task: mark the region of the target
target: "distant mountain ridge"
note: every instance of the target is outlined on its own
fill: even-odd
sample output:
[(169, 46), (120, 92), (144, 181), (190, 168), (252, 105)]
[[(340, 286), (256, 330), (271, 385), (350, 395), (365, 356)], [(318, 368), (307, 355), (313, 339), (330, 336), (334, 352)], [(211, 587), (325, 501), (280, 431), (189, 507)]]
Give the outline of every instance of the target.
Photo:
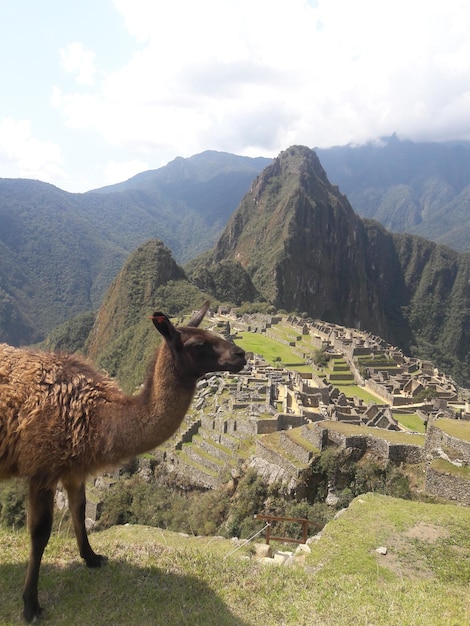
[[(159, 170), (142, 173), (119, 185), (82, 194), (71, 194), (40, 181), (0, 179), (0, 340), (19, 345), (38, 341), (60, 323), (91, 309), (98, 310), (110, 285), (119, 295), (120, 281), (113, 282), (126, 260), (127, 299), (114, 295), (114, 303), (138, 301), (139, 280), (148, 280), (145, 301), (149, 306), (154, 288), (161, 303), (167, 301), (170, 293), (177, 313), (202, 295), (201, 290), (223, 301), (238, 303), (262, 298), (277, 307), (303, 312), (348, 326), (362, 326), (413, 353), (430, 358), (460, 381), (468, 381), (469, 349), (469, 256), (414, 235), (389, 232), (377, 222), (360, 216), (329, 178), (345, 192), (345, 183), (332, 176), (328, 154), (341, 153), (341, 149), (316, 153), (299, 145), (286, 150), (274, 161), (209, 152), (186, 159), (178, 158)], [(387, 216), (406, 223), (414, 219), (407, 202), (398, 203), (397, 189), (414, 198), (420, 189), (419, 202), (413, 203), (422, 226), (445, 214), (451, 232), (465, 232), (468, 152), (466, 145), (443, 147), (416, 145), (393, 138), (382, 147), (346, 148), (352, 165), (337, 167), (348, 179), (353, 197), (371, 200), (369, 207), (381, 206)], [(157, 285), (150, 275), (161, 252), (157, 247), (151, 255), (138, 249), (148, 239), (159, 239), (178, 265), (206, 250), (203, 257), (196, 258), (179, 277)], [(124, 330), (133, 317), (122, 316), (120, 338), (106, 357), (105, 367), (114, 372), (120, 358), (133, 343), (133, 332)], [(149, 264), (142, 277), (133, 269), (132, 251)], [(88, 316), (75, 326), (79, 337), (92, 321)], [(449, 201), (451, 195), (460, 206), (461, 224)], [(413, 154), (425, 154), (428, 148), (430, 156), (413, 165)], [(441, 163), (441, 154), (454, 155), (446, 168)], [(384, 197), (390, 200), (390, 212), (385, 211)]]
[(361, 327), (414, 354), (434, 361), (465, 384), (469, 384), (470, 346), (470, 256), (416, 236), (390, 233), (377, 222), (359, 218), (337, 187), (331, 185), (315, 153), (304, 146), (294, 146), (285, 151), (259, 175), (228, 224), (213, 251), (192, 265), (193, 279), (201, 286), (210, 287), (204, 280), (208, 273), (214, 278), (224, 263), (238, 264), (241, 272), (245, 272), (260, 296), (277, 307), (352, 327)]
[(83, 194), (71, 194), (49, 184), (38, 181), (18, 179), (0, 179), (0, 340), (17, 345), (38, 341), (59, 324), (82, 312), (98, 308), (107, 289), (130, 253), (151, 237), (162, 239), (181, 263), (213, 246), (230, 215), (237, 206), (256, 175), (270, 160), (235, 156), (223, 153), (207, 152), (187, 159), (178, 159), (163, 168), (141, 174), (120, 185)]
[(413, 142), (392, 136), (360, 146), (342, 146), (316, 150), (330, 181), (338, 185), (342, 193), (346, 194), (355, 211), (362, 216), (376, 219), (389, 230), (419, 235), (462, 251), (470, 250), (470, 142), (426, 143)]

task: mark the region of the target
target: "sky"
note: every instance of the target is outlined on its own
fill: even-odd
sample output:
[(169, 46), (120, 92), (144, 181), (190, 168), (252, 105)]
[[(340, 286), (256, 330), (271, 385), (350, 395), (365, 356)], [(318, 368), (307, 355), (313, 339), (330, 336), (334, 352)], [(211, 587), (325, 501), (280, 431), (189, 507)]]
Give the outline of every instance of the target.
[(178, 156), (188, 157), (208, 149), (249, 156), (274, 157), (293, 143), (316, 147), (363, 143), (396, 133), (398, 137), (419, 141), (470, 140), (470, 2), (464, 0), (83, 0), (0, 0), (0, 178), (32, 178), (51, 183), (69, 192), (82, 192), (125, 180), (140, 172), (161, 167)]

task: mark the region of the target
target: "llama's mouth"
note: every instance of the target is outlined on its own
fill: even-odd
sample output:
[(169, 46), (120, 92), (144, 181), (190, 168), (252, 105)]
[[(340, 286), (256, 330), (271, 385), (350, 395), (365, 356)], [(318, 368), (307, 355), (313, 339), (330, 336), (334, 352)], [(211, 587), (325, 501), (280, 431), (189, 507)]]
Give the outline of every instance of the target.
[(237, 373), (241, 371), (245, 366), (247, 363), (247, 361), (245, 357), (243, 357), (238, 359), (235, 363), (228, 364), (228, 371), (231, 373)]

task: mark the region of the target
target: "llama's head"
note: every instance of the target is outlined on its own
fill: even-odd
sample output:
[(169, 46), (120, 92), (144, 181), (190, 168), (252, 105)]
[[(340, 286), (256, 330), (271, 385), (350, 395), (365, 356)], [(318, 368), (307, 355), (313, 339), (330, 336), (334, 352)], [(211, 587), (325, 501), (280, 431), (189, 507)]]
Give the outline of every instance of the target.
[(175, 362), (175, 368), (181, 378), (194, 380), (209, 372), (226, 371), (233, 373), (239, 372), (246, 364), (245, 352), (238, 346), (213, 333), (197, 328), (201, 322), (209, 306), (207, 301), (203, 306), (191, 319), (187, 326), (178, 328), (174, 327), (166, 315), (159, 312), (154, 313), (151, 319), (157, 329), (163, 336), (170, 350)]

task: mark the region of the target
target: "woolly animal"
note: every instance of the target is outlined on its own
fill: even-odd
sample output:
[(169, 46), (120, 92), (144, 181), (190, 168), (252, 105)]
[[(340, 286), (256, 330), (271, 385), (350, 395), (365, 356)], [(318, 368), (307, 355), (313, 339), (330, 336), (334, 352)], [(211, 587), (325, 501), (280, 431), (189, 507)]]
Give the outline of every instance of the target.
[(125, 395), (115, 383), (79, 356), (18, 349), (0, 343), (0, 478), (25, 477), (29, 484), (28, 529), (30, 533), (31, 549), (23, 593), (25, 621), (30, 622), (39, 618), (42, 610), (38, 597), (38, 583), (41, 560), (51, 532), (55, 490), (60, 479), (66, 491), (80, 554), (88, 567), (100, 567), (107, 558), (95, 553), (90, 545), (85, 527), (85, 483), (87, 476), (154, 448), (169, 438), (179, 428), (194, 395), (197, 380), (206, 373), (220, 371), (239, 372), (246, 363), (244, 350), (210, 332), (198, 328), (210, 305), (207, 301), (185, 327), (175, 328), (165, 314), (157, 312), (150, 318), (164, 340), (158, 348), (142, 391), (136, 396)]

